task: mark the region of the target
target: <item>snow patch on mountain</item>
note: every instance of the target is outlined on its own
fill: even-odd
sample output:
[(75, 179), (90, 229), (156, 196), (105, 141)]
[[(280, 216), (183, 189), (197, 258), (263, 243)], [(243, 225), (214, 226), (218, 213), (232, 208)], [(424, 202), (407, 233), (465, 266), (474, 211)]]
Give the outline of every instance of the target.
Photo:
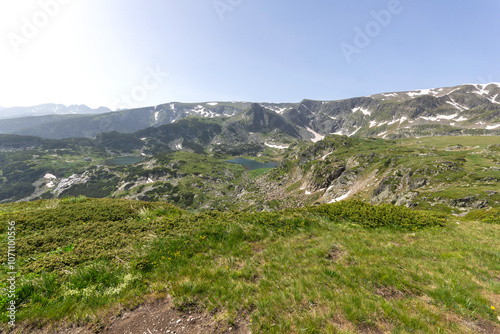
[(329, 203), (334, 203), (342, 201), (346, 199), (350, 196), (351, 192), (350, 190), (349, 192), (344, 195), (341, 196), (331, 200)]
[(274, 111), (279, 114), (283, 114), (287, 109), (288, 108), (278, 108)]
[(328, 156), (332, 154), (334, 152), (331, 152), (327, 154), (322, 157), (321, 160), (325, 160)]
[[(404, 116), (399, 119), (395, 119), (392, 121), (386, 124), (390, 125), (394, 124), (398, 122), (401, 124), (408, 119), (406, 116)], [(382, 124), (383, 123), (379, 124), (382, 125)]]
[(369, 111), (369, 110), (362, 107), (355, 107), (357, 108), (353, 108), (352, 111), (354, 113), (358, 111), (360, 111), (365, 115), (371, 116), (369, 115), (371, 115), (371, 111)]
[(474, 92), (474, 93), (481, 96), (486, 98), (491, 102), (496, 104), (500, 104), (500, 102), (497, 102), (496, 99), (498, 96), (498, 94), (497, 93), (494, 97), (490, 97), (490, 91), (491, 90), (485, 89), (491, 85), (492, 84), (478, 84), (474, 86), (476, 87), (475, 88), (479, 90), (475, 91)]
[(479, 84), (465, 84), (467, 85), (471, 85), (480, 90), (485, 90), (486, 88), (487, 87), (491, 85), (497, 85), (495, 86), (500, 87), (500, 82), (489, 82), (491, 83)]
[(500, 104), (500, 102), (496, 101), (498, 96), (498, 94), (495, 95), (495, 96), (491, 98), (489, 96), (488, 99), (489, 101), (495, 104)]
[(281, 149), (285, 149), (289, 148), (289, 146), (281, 145), (276, 145), (272, 144), (264, 143), (265, 146), (272, 148)]
[(308, 131), (314, 135), (314, 138), (311, 139), (312, 143), (313, 141), (314, 143), (319, 141), (323, 139), (325, 137), (321, 135), (310, 128), (308, 127), (306, 127), (307, 131)]
[(418, 96), (429, 95), (430, 95), (433, 90), (431, 89), (422, 89), (424, 90), (419, 90), (413, 91), (406, 93), (409, 97), (413, 98)]
[(190, 110), (192, 112), (203, 117), (212, 118), (220, 116), (210, 110), (206, 109), (205, 107), (201, 105), (197, 105), (194, 109)]
[(304, 104), (300, 104), (299, 108), (302, 107), (303, 107), (312, 114), (315, 114), (315, 112), (305, 105)]
[(478, 90), (478, 91), (473, 92), (475, 93), (482, 96), (487, 95), (489, 94), (489, 90), (486, 89), (487, 85), (483, 85), (479, 84), (475, 86)]
[(445, 102), (453, 106), (461, 111), (468, 110), (469, 110), (469, 108), (461, 105), (460, 104), (456, 102), (450, 97), (450, 100), (452, 101), (447, 101)]
[(449, 120), (453, 119), (458, 116), (458, 114), (454, 114), (452, 115), (438, 115), (434, 117), (428, 117), (420, 116), (419, 118), (429, 121), (438, 121), (444, 119)]
[(348, 137), (354, 136), (361, 128), (362, 127), (360, 127), (355, 130), (355, 131), (348, 135)]

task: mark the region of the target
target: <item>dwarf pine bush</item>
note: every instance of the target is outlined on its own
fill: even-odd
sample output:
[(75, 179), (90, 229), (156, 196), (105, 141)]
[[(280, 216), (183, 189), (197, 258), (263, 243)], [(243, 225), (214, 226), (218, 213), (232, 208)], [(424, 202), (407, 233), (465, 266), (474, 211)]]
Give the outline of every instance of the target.
[(404, 207), (389, 204), (373, 205), (356, 200), (345, 201), (317, 206), (304, 209), (305, 211), (325, 216), (334, 221), (342, 220), (352, 222), (367, 227), (395, 227), (410, 230), (416, 230), (428, 227), (437, 226), (443, 226), (446, 221), (445, 216), (433, 213), (417, 211)]

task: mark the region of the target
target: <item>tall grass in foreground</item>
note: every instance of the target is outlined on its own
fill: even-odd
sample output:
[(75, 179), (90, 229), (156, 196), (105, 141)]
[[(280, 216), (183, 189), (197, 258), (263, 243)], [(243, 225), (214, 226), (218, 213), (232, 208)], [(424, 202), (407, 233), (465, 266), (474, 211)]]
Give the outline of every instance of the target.
[[(396, 333), (465, 333), (478, 328), (495, 328), (498, 324), (496, 309), (500, 309), (500, 225), (466, 221), (445, 223), (445, 217), (387, 205), (377, 206), (351, 201), (300, 209), (263, 213), (219, 212), (187, 213), (167, 204), (124, 201), (123, 200), (88, 200), (62, 201), (55, 205), (44, 201), (28, 204), (12, 204), (5, 212), (0, 205), (0, 220), (17, 220), (21, 233), (18, 250), (20, 269), (17, 289), (20, 320), (41, 325), (64, 318), (75, 323), (93, 322), (97, 327), (120, 308), (130, 308), (144, 301), (147, 296), (160, 297), (170, 293), (179, 309), (215, 312), (220, 320), (231, 324), (240, 318), (246, 318), (254, 332), (273, 333), (344, 333), (388, 331)], [(1, 299), (0, 306), (5, 315), (5, 300)]]

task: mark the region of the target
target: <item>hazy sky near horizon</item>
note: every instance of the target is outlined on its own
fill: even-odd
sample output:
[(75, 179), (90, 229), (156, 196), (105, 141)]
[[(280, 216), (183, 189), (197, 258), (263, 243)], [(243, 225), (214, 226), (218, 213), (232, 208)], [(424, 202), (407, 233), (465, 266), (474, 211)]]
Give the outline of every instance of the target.
[(500, 81), (500, 44), (497, 39), (500, 28), (500, 2), (496, 0), (463, 1), (399, 0), (367, 0), (351, 1), (327, 0), (81, 0), (1, 0), (0, 5), (0, 107), (27, 106), (45, 103), (84, 104), (92, 107), (105, 106), (113, 108), (148, 106), (174, 101), (185, 102), (219, 101), (298, 102), (303, 99), (334, 100), (377, 93)]

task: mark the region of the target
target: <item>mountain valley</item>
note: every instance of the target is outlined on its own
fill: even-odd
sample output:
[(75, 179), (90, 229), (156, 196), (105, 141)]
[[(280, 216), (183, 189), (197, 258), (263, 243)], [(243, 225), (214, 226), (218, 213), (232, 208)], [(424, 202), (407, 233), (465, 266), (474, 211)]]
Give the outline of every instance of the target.
[(15, 236), (15, 258), (10, 248), (0, 254), (2, 264), (15, 262), (15, 273), (5, 265), (0, 268), (0, 288), (15, 293), (17, 327), (8, 326), (10, 302), (5, 293), (0, 300), (0, 328), (8, 333), (121, 333), (125, 332), (288, 333), (494, 333), (500, 331), (498, 311), (499, 299), (500, 146), (499, 85), (491, 84), (387, 94), (329, 102), (305, 100), (297, 104), (211, 102), (195, 104), (171, 103), (155, 107), (87, 115), (53, 115), (0, 120), (0, 141), (0, 221), (0, 236), (9, 241)]
[[(500, 199), (498, 184), (499, 180), (500, 108), (498, 84), (487, 84), (399, 93), (378, 94), (368, 97), (328, 102), (305, 100), (298, 104), (219, 103), (189, 104), (172, 103), (161, 106), (89, 116), (69, 117), (65, 120), (45, 123), (34, 127), (43, 132), (41, 137), (12, 134), (0, 135), (0, 201), (4, 202), (83, 195), (91, 197), (108, 197), (147, 200), (165, 200), (190, 210), (220, 209), (267, 210), (331, 202), (349, 198), (361, 199), (374, 204), (389, 203), (420, 209), (429, 209), (463, 215), (470, 210), (497, 207)], [(279, 163), (278, 168), (247, 171), (243, 167), (225, 162), (238, 157)], [(42, 137), (60, 137), (61, 126), (74, 134), (85, 128), (94, 128), (93, 137), (54, 139)], [(131, 165), (115, 166), (109, 160), (121, 156), (136, 156), (140, 162)], [(99, 132), (105, 123), (121, 131)], [(42, 128), (56, 125), (50, 134)]]

